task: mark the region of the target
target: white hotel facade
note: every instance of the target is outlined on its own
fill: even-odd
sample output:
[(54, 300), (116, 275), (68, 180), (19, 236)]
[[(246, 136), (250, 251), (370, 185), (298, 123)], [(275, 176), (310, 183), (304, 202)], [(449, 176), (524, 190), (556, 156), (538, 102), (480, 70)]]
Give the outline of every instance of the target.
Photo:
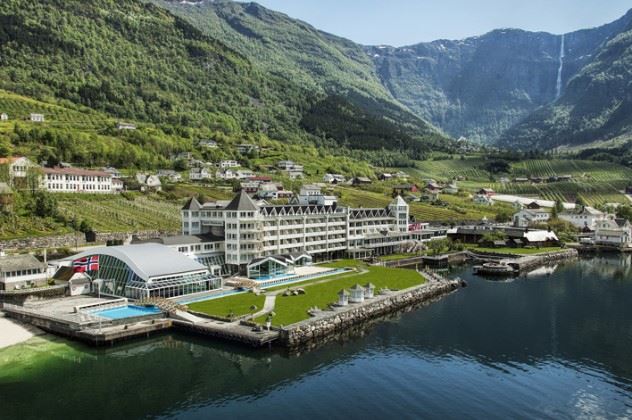
[(264, 202), (256, 202), (243, 192), (229, 202), (213, 202), (201, 204), (193, 197), (182, 209), (182, 234), (187, 235), (211, 235), (224, 238), (225, 263), (235, 271), (244, 267), (256, 258), (277, 255), (308, 254), (318, 259), (325, 259), (347, 256), (383, 255), (397, 252), (405, 241), (433, 239), (435, 232), (427, 229), (427, 224), (414, 224), (415, 230), (411, 231), (409, 227), (409, 206), (399, 196), (385, 208), (368, 209), (339, 206), (335, 203), (327, 205), (309, 204), (270, 205)]

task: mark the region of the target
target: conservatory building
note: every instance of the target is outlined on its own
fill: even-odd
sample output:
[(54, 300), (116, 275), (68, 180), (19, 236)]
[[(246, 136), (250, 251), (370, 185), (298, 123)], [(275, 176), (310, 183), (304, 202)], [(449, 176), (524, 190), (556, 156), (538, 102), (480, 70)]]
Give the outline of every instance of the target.
[(153, 243), (95, 248), (72, 257), (66, 262), (71, 266), (78, 261), (90, 261), (85, 270), (93, 282), (93, 290), (101, 294), (134, 299), (139, 299), (149, 297), (158, 297), (169, 298), (221, 288), (221, 278), (210, 273), (207, 267), (179, 252), (165, 245)]

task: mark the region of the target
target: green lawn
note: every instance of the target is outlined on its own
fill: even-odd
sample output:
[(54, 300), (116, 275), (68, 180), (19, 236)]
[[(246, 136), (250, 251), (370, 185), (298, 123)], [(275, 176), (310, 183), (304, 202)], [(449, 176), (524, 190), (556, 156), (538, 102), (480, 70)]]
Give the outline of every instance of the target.
[[(263, 308), (265, 300), (265, 295), (256, 296), (254, 293), (243, 293), (241, 294), (200, 302), (193, 303), (188, 305), (189, 309), (198, 312), (205, 313), (212, 316), (227, 317), (231, 311), (237, 316), (240, 316), (255, 313)], [(257, 310), (251, 310), (252, 305), (256, 305)]]
[(563, 250), (559, 247), (552, 247), (530, 248), (512, 248), (506, 247), (496, 248), (486, 247), (482, 247), (475, 245), (466, 245), (466, 248), (473, 251), (487, 252), (492, 253), (504, 254), (527, 255), (531, 255), (548, 252), (553, 252)]
[[(421, 275), (413, 270), (399, 269), (369, 266), (368, 272), (354, 275), (344, 274), (332, 277), (330, 281), (318, 284), (303, 286), (307, 294), (295, 296), (277, 296), (273, 325), (289, 325), (309, 318), (308, 309), (315, 307), (326, 309), (328, 304), (336, 302), (338, 298), (337, 293), (343, 288), (348, 289), (357, 283), (364, 285), (370, 282), (376, 286), (376, 290), (387, 288), (394, 290), (400, 290), (421, 284), (425, 281)], [(335, 267), (350, 266), (350, 262), (341, 261), (330, 265)], [(266, 317), (262, 317), (256, 320), (263, 323)]]

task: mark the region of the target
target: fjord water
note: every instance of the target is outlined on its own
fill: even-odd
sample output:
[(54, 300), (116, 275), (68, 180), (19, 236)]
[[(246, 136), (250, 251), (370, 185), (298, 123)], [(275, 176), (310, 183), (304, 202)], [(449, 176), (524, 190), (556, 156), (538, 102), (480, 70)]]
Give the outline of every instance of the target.
[(180, 335), (165, 335), (104, 350), (96, 350), (61, 340), (42, 342), (0, 351), (0, 418), (208, 418), (218, 416), (230, 418), (521, 418), (632, 417), (632, 262), (630, 257), (586, 259), (562, 264), (552, 273), (536, 273), (507, 282), (491, 281), (473, 277), (466, 266), (451, 273), (467, 279), (469, 287), (428, 306), (392, 317), (349, 339), (335, 341), (303, 354), (290, 356), (275, 350), (251, 350)]

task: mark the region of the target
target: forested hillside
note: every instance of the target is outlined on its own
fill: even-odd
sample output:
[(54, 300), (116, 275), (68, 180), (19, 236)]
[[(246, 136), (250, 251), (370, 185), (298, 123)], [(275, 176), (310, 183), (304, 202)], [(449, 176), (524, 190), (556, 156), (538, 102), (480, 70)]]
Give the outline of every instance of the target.
[[(350, 41), (320, 31), (305, 23), (265, 8), (255, 3), (243, 3), (224, 0), (216, 1), (184, 2), (165, 0), (151, 0), (155, 3), (186, 19), (204, 32), (226, 44), (248, 58), (255, 67), (271, 78), (279, 77), (291, 85), (300, 86), (308, 96), (318, 100), (301, 109), (303, 117), (311, 118), (323, 102), (349, 102), (344, 106), (359, 112), (347, 113), (346, 118), (353, 120), (352, 124), (361, 124), (369, 118), (373, 119), (372, 126), (384, 128), (385, 122), (397, 131), (402, 131), (417, 142), (425, 143), (426, 147), (417, 145), (412, 149), (446, 148), (445, 138), (423, 120), (401, 105), (381, 84), (370, 58), (361, 46)], [(401, 141), (394, 139), (393, 144), (381, 142), (378, 148), (400, 150)], [(335, 136), (336, 142), (365, 147)], [(362, 143), (369, 149), (375, 149), (368, 140)], [(320, 126), (319, 132), (334, 133)], [(331, 125), (329, 121), (323, 125)]]
[[(300, 126), (304, 116), (327, 97), (327, 91), (313, 86), (332, 80), (324, 79), (311, 83), (295, 75), (287, 68), (260, 65), (269, 60), (248, 50), (238, 51), (239, 41), (227, 46), (224, 40), (157, 5), (139, 0), (43, 1), (8, 0), (0, 10), (0, 44), (2, 48), (0, 67), (0, 88), (45, 102), (88, 107), (110, 117), (150, 123), (165, 133), (188, 138), (193, 130), (217, 131), (233, 137), (256, 133), (282, 142), (341, 145), (346, 139), (317, 137)], [(378, 122), (373, 125), (391, 124), (407, 132), (416, 143), (434, 141), (435, 145), (444, 140), (422, 121), (396, 103), (371, 76), (370, 63), (365, 57), (359, 57), (356, 66), (350, 49), (336, 52), (336, 59), (320, 62), (321, 69), (311, 68), (316, 73), (328, 74), (331, 68), (335, 74), (348, 74), (337, 81), (335, 90), (348, 92), (344, 100), (353, 101), (361, 112), (348, 118), (373, 119)], [(407, 153), (398, 141), (381, 145), (393, 154)], [(350, 143), (350, 147), (365, 149), (366, 143)], [(276, 31), (271, 21), (264, 24), (266, 31)], [(288, 45), (275, 45), (273, 50), (286, 49)], [(269, 13), (262, 8), (256, 12), (249, 8), (250, 13)], [(331, 53), (332, 48), (325, 43), (322, 47)], [(267, 43), (280, 42), (271, 38)], [(414, 144), (415, 151), (422, 147)], [(241, 7), (228, 2), (228, 6)]]

